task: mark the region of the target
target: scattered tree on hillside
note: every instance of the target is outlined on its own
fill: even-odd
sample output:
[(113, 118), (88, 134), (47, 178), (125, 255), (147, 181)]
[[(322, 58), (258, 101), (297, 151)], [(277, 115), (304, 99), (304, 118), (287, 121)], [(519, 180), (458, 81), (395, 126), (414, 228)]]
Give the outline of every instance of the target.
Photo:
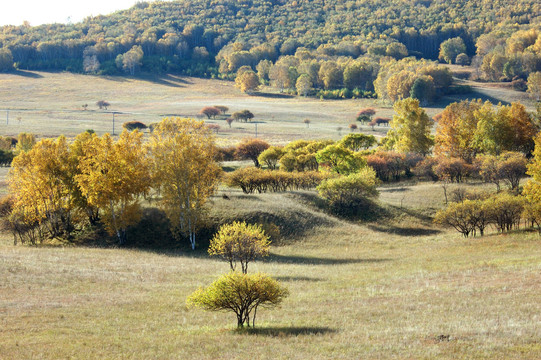
[(277, 281), (263, 274), (259, 273), (252, 275), (233, 272), (224, 275), (214, 282), (206, 289), (199, 289), (190, 296), (187, 300), (187, 305), (201, 308), (212, 311), (231, 311), (235, 313), (237, 317), (237, 327), (242, 328), (245, 324), (250, 327), (250, 317), (252, 320), (252, 327), (254, 327), (258, 307), (274, 307), (281, 303), (284, 298), (288, 296), (289, 292), (286, 288), (281, 286)]
[(374, 108), (363, 108), (365, 109), (361, 109), (357, 114), (356, 120), (359, 121), (364, 124), (370, 122), (373, 116), (375, 115), (376, 111)]
[(215, 161), (216, 151), (213, 135), (203, 122), (190, 119), (172, 118), (166, 118), (156, 126), (149, 141), (149, 153), (152, 160), (154, 185), (158, 188), (162, 197), (160, 203), (171, 223), (173, 234), (179, 239), (181, 235), (187, 236), (192, 249), (195, 249), (196, 241), (196, 231), (200, 225), (206, 203), (215, 190), (219, 180), (221, 169)]
[(60, 237), (70, 239), (74, 229), (76, 204), (73, 195), (73, 180), (72, 175), (75, 171), (76, 164), (68, 152), (69, 146), (65, 137), (61, 137), (56, 140), (44, 139), (37, 143), (33, 148), (19, 154), (13, 161), (9, 181), (10, 194), (14, 197), (12, 213), (19, 218), (21, 222), (29, 226), (36, 224), (43, 227), (51, 238)]
[(456, 37), (447, 40), (441, 43), (440, 48), (439, 59), (444, 61), (450, 64), (454, 62), (458, 55), (466, 52), (466, 47), (462, 38)]
[(375, 171), (369, 167), (365, 167), (357, 172), (344, 176), (323, 180), (321, 184), (317, 187), (318, 192), (321, 197), (327, 200), (334, 211), (342, 215), (355, 215), (361, 210), (365, 210), (369, 203), (369, 199), (376, 197), (378, 194), (376, 187), (378, 183), (376, 176)]
[(123, 131), (117, 143), (107, 134), (100, 138), (95, 136), (85, 143), (85, 155), (80, 161), (78, 166), (80, 173), (74, 177), (83, 195), (87, 199), (89, 204), (102, 210), (105, 224), (109, 232), (116, 235), (120, 245), (125, 244), (127, 227), (134, 224), (139, 220), (141, 213), (139, 202), (140, 197), (148, 193), (151, 185), (150, 180), (150, 169), (144, 153), (142, 142), (142, 133), (138, 132)]
[(312, 90), (313, 86), (312, 80), (308, 74), (302, 74), (297, 78), (295, 87), (296, 87), (297, 94), (303, 96), (307, 96), (310, 91)]
[(227, 106), (219, 105), (215, 105), (213, 106), (221, 112), (221, 114), (225, 115), (226, 113), (229, 109)]
[(340, 145), (329, 145), (316, 153), (316, 159), (319, 165), (327, 167), (329, 171), (337, 174), (346, 175), (357, 172), (360, 169), (366, 166), (366, 161), (361, 157), (354, 154), (351, 150)]
[(377, 142), (376, 138), (372, 135), (367, 135), (361, 133), (357, 134), (350, 134), (344, 137), (340, 142), (341, 145), (355, 152), (368, 149), (376, 144)]
[(528, 87), (528, 92), (533, 99), (539, 102), (541, 99), (541, 72), (532, 72), (528, 77), (528, 83), (527, 81)]
[(476, 115), (478, 110), (484, 105), (480, 100), (475, 100), (471, 101), (464, 101), (457, 103), (453, 103), (446, 107), (438, 120), (435, 139), (435, 147), (434, 151), (436, 155), (441, 155), (463, 159), (468, 162), (472, 162), (478, 151), (474, 143), (475, 135), (479, 119)]
[(7, 48), (1, 48), (0, 51), (0, 72), (6, 72), (10, 71), (14, 69), (14, 62), (12, 52)]
[(136, 70), (142, 65), (142, 61), (144, 54), (141, 46), (134, 45), (130, 50), (122, 55), (119, 55), (121, 60), (122, 68), (131, 75), (135, 75)]
[(280, 159), (284, 155), (284, 151), (282, 147), (271, 146), (262, 152), (258, 157), (258, 162), (261, 164), (265, 164), (270, 170), (275, 170)]
[(232, 271), (235, 271), (237, 262), (240, 263), (242, 273), (246, 275), (249, 263), (259, 257), (268, 256), (270, 245), (269, 237), (265, 233), (260, 225), (252, 225), (245, 222), (232, 222), (234, 223), (222, 225), (218, 231), (211, 240), (208, 252), (210, 256), (215, 255), (223, 257), (229, 264)]
[(139, 130), (141, 131), (148, 128), (144, 123), (137, 121), (128, 121), (130, 122), (125, 122), (122, 127), (129, 131)]
[(214, 106), (208, 106), (201, 109), (200, 114), (206, 115), (208, 119), (213, 118), (214, 118), (222, 112), (216, 107)]
[(17, 155), (21, 153), (22, 152), (27, 152), (33, 148), (33, 147), (36, 143), (36, 137), (34, 134), (28, 133), (23, 133), (25, 132), (18, 134), (17, 139), (16, 146), (15, 144), (14, 154)]
[(110, 107), (110, 103), (106, 101), (102, 100), (100, 100), (96, 102), (96, 104), (99, 108), (100, 110), (103, 109), (107, 110), (108, 107)]
[(425, 155), (429, 153), (434, 141), (430, 134), (432, 122), (424, 110), (419, 105), (419, 100), (408, 98), (395, 103), (394, 110), (396, 114), (390, 124), (391, 128), (388, 133), (387, 137), (389, 138), (390, 144), (397, 151), (406, 153), (411, 152), (417, 153)]
[(524, 188), (523, 194), (524, 194), (528, 202), (527, 208), (530, 221), (536, 222), (541, 232), (541, 132), (535, 138), (535, 149), (533, 153), (533, 160), (528, 166), (528, 170), (527, 174), (531, 176)]
[(244, 93), (258, 90), (260, 83), (259, 78), (255, 72), (251, 70), (243, 71), (238, 70), (235, 82), (236, 86)]
[(467, 54), (463, 53), (461, 53), (457, 55), (455, 62), (458, 65), (465, 66), (469, 64), (470, 62), (470, 60)]
[(254, 114), (251, 111), (247, 110), (241, 110), (243, 111), (236, 112), (232, 114), (233, 119), (240, 121), (246, 122), (254, 118)]
[(260, 167), (260, 164), (258, 158), (262, 152), (269, 148), (271, 146), (263, 140), (257, 139), (244, 139), (237, 147), (237, 157), (244, 159), (249, 159), (253, 161), (256, 167)]

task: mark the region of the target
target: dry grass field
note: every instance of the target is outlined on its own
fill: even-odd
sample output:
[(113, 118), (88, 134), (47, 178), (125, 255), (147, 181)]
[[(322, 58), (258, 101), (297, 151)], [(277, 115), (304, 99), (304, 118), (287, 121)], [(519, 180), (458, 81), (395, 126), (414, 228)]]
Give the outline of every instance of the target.
[[(329, 215), (318, 206), (314, 191), (249, 195), (224, 187), (212, 200), (209, 216), (217, 222), (240, 219), (278, 224), (281, 232), (267, 259), (250, 264), (249, 272), (263, 271), (283, 282), (291, 292), (279, 309), (258, 311), (257, 328), (238, 332), (234, 314), (207, 312), (185, 308), (186, 297), (199, 287), (207, 285), (230, 268), (227, 263), (207, 256), (202, 245), (196, 252), (74, 246), (15, 246), (9, 233), (0, 233), (0, 359), (370, 359), (541, 359), (541, 238), (537, 233), (518, 231), (501, 235), (491, 230), (487, 236), (465, 239), (452, 230), (439, 228), (430, 221), (435, 211), (443, 206), (443, 192), (439, 183), (399, 183), (380, 187), (379, 212), (362, 220), (348, 221)], [(22, 73), (0, 76), (0, 119), (10, 109), (10, 124), (0, 124), (1, 135), (14, 135), (23, 130), (44, 136), (73, 135), (90, 128), (101, 134), (111, 130), (111, 113), (98, 112), (94, 103), (101, 98), (112, 103), (111, 110), (132, 114), (118, 116), (119, 121), (138, 120), (149, 124), (169, 115), (194, 116), (204, 105), (227, 105), (231, 112), (249, 108), (259, 121), (259, 136), (274, 144), (301, 138), (339, 138), (337, 127), (347, 128), (358, 108), (375, 105), (382, 116), (392, 116), (391, 107), (366, 100), (321, 101), (314, 99), (242, 95), (230, 82), (172, 77), (145, 79), (105, 78), (59, 73)], [(224, 145), (253, 134), (254, 124), (234, 124), (230, 131), (223, 120), (216, 120), (221, 126), (219, 141)], [(0, 194), (5, 194), (7, 169), (0, 167)], [(489, 97), (510, 95), (502, 89), (486, 90)], [(442, 110), (439, 105), (428, 109), (430, 116)], [(304, 118), (313, 120), (308, 129), (302, 122)], [(90, 109), (84, 112), (80, 105), (87, 103)], [(468, 184), (472, 188), (486, 185)], [(224, 192), (231, 200), (221, 198)]]
[[(442, 190), (437, 184), (423, 183), (408, 186), (398, 185), (381, 188), (380, 205), (393, 215), (362, 222), (344, 221), (325, 214), (311, 200), (312, 192), (276, 194), (245, 195), (233, 190), (225, 190), (232, 200), (214, 197), (211, 216), (268, 220), (284, 226), (285, 230), (268, 259), (251, 264), (249, 271), (261, 271), (276, 277), (288, 287), (291, 294), (278, 309), (259, 311), (255, 331), (236, 332), (234, 314), (211, 313), (185, 308), (185, 298), (198, 287), (207, 285), (229, 268), (225, 262), (209, 257), (201, 250), (194, 253), (75, 247), (41, 247), (13, 246), (8, 235), (4, 235), (0, 248), (0, 359), (56, 359), (60, 358), (111, 359), (214, 359), (218, 358), (255, 359), (541, 359), (541, 337), (539, 292), (541, 263), (540, 236), (536, 233), (491, 234), (483, 238), (464, 239), (457, 233), (434, 227), (422, 210), (428, 206), (442, 207)], [(399, 206), (397, 193), (407, 193), (407, 200)]]
[[(377, 116), (392, 117), (393, 111), (391, 105), (368, 99), (326, 100), (288, 96), (274, 93), (272, 89), (264, 88), (261, 93), (254, 95), (243, 94), (235, 87), (233, 82), (216, 80), (180, 77), (169, 75), (139, 78), (119, 77), (103, 77), (65, 73), (31, 72), (22, 71), (12, 74), (0, 74), (0, 135), (15, 135), (23, 131), (30, 132), (46, 137), (55, 137), (61, 134), (71, 137), (88, 129), (93, 129), (99, 134), (113, 131), (113, 112), (119, 112), (115, 116), (115, 132), (119, 134), (123, 122), (135, 120), (148, 124), (159, 121), (167, 116), (195, 117), (205, 105), (224, 105), (230, 108), (229, 113), (249, 108), (255, 115), (254, 121), (257, 125), (258, 137), (274, 144), (283, 144), (296, 139), (339, 138), (349, 132), (348, 125), (355, 122), (355, 115), (360, 108), (371, 106), (377, 108)], [(444, 98), (426, 110), (430, 116), (437, 114), (450, 102), (479, 97), (497, 103), (503, 103), (520, 100), (533, 109), (526, 94), (502, 88), (492, 88), (488, 84), (465, 82), (474, 86), (474, 93)], [(217, 139), (222, 144), (236, 143), (242, 138), (255, 136), (255, 123), (234, 123), (230, 129), (224, 121), (225, 117), (208, 120), (221, 126)], [(386, 127), (361, 126), (361, 131), (383, 137), (387, 131)], [(112, 104), (108, 111), (98, 109), (95, 103), (99, 100), (106, 100)], [(303, 122), (304, 118), (312, 120), (308, 128)], [(83, 104), (88, 104), (88, 111), (82, 108)]]
[[(282, 143), (301, 138), (338, 138), (349, 131), (348, 125), (355, 122), (355, 115), (361, 106), (373, 106), (373, 100), (345, 100), (335, 101), (293, 97), (277, 94), (246, 95), (235, 88), (233, 82), (172, 76), (140, 78), (100, 77), (75, 74), (35, 72), (23, 75), (11, 74), (0, 74), (0, 133), (12, 136), (22, 131), (32, 132), (44, 136), (57, 136), (61, 134), (73, 136), (87, 129), (93, 129), (99, 134), (112, 131), (112, 111), (124, 113), (115, 115), (116, 133), (120, 132), (122, 122), (137, 120), (148, 124), (159, 121), (166, 116), (195, 117), (204, 106), (224, 105), (230, 108), (229, 113), (249, 108), (255, 115), (254, 122), (258, 121), (258, 137), (273, 143)], [(223, 143), (235, 142), (244, 137), (253, 137), (255, 133), (255, 124), (234, 122), (230, 130), (223, 118), (207, 121), (221, 125), (218, 138)], [(388, 105), (378, 105), (378, 115), (392, 117), (392, 108)], [(95, 103), (99, 100), (105, 100), (111, 103), (108, 112), (99, 110)], [(373, 132), (377, 135), (383, 135), (387, 129), (382, 127), (374, 131), (367, 125), (363, 130)], [(312, 121), (308, 129), (302, 121), (307, 118)], [(7, 126), (5, 109), (11, 109)], [(88, 104), (88, 111), (82, 109), (82, 104)]]

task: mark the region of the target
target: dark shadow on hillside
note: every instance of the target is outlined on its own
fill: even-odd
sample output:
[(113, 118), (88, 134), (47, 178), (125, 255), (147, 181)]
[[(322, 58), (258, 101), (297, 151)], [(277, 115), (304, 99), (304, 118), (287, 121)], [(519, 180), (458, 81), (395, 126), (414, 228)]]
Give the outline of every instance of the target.
[(192, 82), (184, 79), (180, 77), (174, 76), (168, 74), (162, 75), (149, 75), (145, 74), (137, 77), (142, 80), (156, 84), (161, 85), (172, 87), (181, 88), (185, 87), (185, 85), (193, 84)]
[(238, 199), (253, 201), (253, 203), (247, 203), (241, 211), (227, 218), (217, 217), (212, 219), (215, 224), (228, 223), (235, 221), (244, 221), (251, 224), (262, 224), (265, 229), (265, 225), (272, 225), (277, 227), (279, 231), (279, 237), (273, 239), (273, 245), (277, 246), (294, 243), (296, 240), (301, 239), (306, 234), (321, 226), (331, 226), (335, 223), (330, 219), (322, 214), (307, 211), (301, 208), (292, 208), (286, 207), (282, 209), (280, 204), (278, 203), (267, 210), (257, 210), (266, 208), (257, 204), (263, 200), (254, 195), (228, 195), (231, 200), (226, 200), (234, 203)]
[(263, 201), (260, 198), (254, 195), (246, 194), (242, 194), (238, 195), (231, 195), (230, 198), (234, 200), (234, 199), (247, 200), (255, 201), (259, 202)]
[(509, 105), (509, 102), (501, 98), (497, 98), (487, 94), (481, 92), (474, 87), (471, 93), (464, 94), (450, 95), (442, 97), (439, 101), (430, 105), (424, 108), (431, 109), (429, 108), (439, 109), (444, 108), (451, 104), (451, 103), (458, 102), (465, 100), (469, 101), (479, 99), (481, 99), (483, 102), (488, 101), (494, 104), (502, 103), (502, 105)]
[(366, 225), (370, 230), (389, 234), (393, 234), (401, 236), (426, 236), (435, 235), (441, 233), (441, 231), (436, 229), (432, 229), (411, 227), (406, 227), (391, 225), (386, 225), (384, 226), (373, 224)]
[(350, 264), (373, 263), (379, 263), (384, 262), (391, 261), (391, 259), (381, 258), (383, 259), (352, 259), (354, 258), (346, 259), (341, 259), (325, 258), (315, 257), (293, 256), (287, 256), (283, 255), (271, 254), (271, 255), (261, 260), (261, 261), (265, 262), (269, 262), (287, 264), (317, 265), (337, 265)]
[(332, 328), (324, 327), (275, 327), (259, 328), (247, 328), (235, 330), (238, 334), (256, 335), (274, 337), (298, 336), (307, 335), (322, 335), (331, 333), (335, 333), (338, 331)]
[(128, 79), (124, 76), (104, 75), (106, 76), (97, 76), (100, 78), (111, 81), (118, 82), (126, 82), (127, 80)]
[(263, 97), (267, 98), (284, 99), (290, 99), (295, 97), (292, 95), (276, 93), (271, 93), (257, 92), (253, 92), (249, 95), (254, 96)]
[(185, 114), (180, 114), (174, 113), (176, 114), (170, 113), (168, 114), (159, 114), (159, 117), (163, 118), (165, 117), (172, 118), (176, 117), (185, 118), (189, 118), (193, 117), (193, 115)]
[(400, 214), (408, 216), (419, 220), (426, 224), (432, 224), (433, 217), (415, 210), (408, 208), (392, 205), (387, 205), (387, 214), (386, 218), (391, 219), (396, 216)]
[(16, 70), (11, 73), (18, 76), (20, 76), (30, 78), (43, 78), (43, 76), (37, 73), (36, 73), (29, 71), (20, 70)]
[(352, 221), (371, 222), (380, 220), (383, 218), (389, 218), (391, 215), (388, 210), (381, 206), (376, 201), (368, 200), (353, 209), (351, 208), (345, 208), (331, 207), (327, 202), (327, 201), (319, 197), (316, 193), (302, 192), (294, 192), (293, 194), (296, 196), (307, 205), (343, 220)]
[(277, 279), (275, 280), (286, 282), (302, 281), (311, 282), (318, 282), (323, 280), (319, 278), (314, 278), (299, 276), (279, 276), (274, 278)]

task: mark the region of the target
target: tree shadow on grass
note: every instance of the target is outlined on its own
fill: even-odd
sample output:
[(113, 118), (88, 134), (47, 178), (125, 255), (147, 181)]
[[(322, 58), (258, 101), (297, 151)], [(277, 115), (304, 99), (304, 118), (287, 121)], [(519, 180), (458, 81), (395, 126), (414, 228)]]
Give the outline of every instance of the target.
[(138, 77), (142, 80), (153, 83), (157, 84), (171, 87), (182, 88), (186, 85), (193, 84), (192, 82), (187, 80), (180, 77), (169, 75), (144, 75)]
[(19, 76), (30, 78), (43, 78), (43, 76), (37, 73), (36, 73), (29, 71), (20, 70), (16, 70), (11, 73), (13, 74)]
[(305, 335), (323, 335), (331, 333), (336, 333), (338, 330), (326, 327), (273, 327), (259, 328), (248, 328), (238, 329), (234, 331), (240, 334), (253, 335), (267, 336), (272, 337), (293, 337)]
[(400, 192), (404, 192), (411, 191), (411, 189), (406, 187), (401, 187), (397, 188), (383, 188), (379, 189), (379, 192), (391, 193)]
[(302, 276), (278, 276), (274, 278), (277, 279), (275, 280), (286, 282), (302, 281), (311, 282), (318, 282), (323, 280), (319, 278), (313, 278)]
[(290, 99), (295, 97), (293, 95), (283, 94), (272, 93), (258, 92), (253, 92), (249, 95), (254, 96), (269, 98), (286, 99)]
[(404, 227), (392, 225), (387, 225), (383, 226), (375, 224), (370, 224), (366, 226), (371, 230), (376, 232), (380, 232), (390, 234), (395, 234), (401, 236), (428, 236), (435, 235), (441, 233), (441, 231), (436, 229), (432, 229), (413, 227)]
[(343, 208), (333, 207), (325, 200), (320, 197), (315, 193), (303, 192), (298, 191), (293, 193), (296, 196), (302, 200), (306, 204), (320, 211), (333, 216), (339, 219), (356, 222), (367, 222), (376, 221), (387, 218), (390, 218), (391, 215), (388, 210), (380, 205), (375, 201), (367, 198), (365, 202), (354, 208)]
[(267, 262), (287, 264), (317, 265), (336, 265), (349, 264), (372, 263), (377, 263), (391, 261), (391, 259), (384, 258), (378, 259), (379, 258), (370, 259), (348, 258), (343, 259), (315, 257), (293, 256), (281, 255), (275, 254), (271, 254), (271, 255), (261, 260), (263, 262)]

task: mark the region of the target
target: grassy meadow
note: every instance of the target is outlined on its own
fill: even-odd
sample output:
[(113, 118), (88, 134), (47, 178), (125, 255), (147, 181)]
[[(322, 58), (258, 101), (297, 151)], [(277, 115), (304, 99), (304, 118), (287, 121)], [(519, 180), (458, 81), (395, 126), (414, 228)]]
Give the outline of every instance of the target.
[(4, 234), (0, 247), (0, 354), (2, 359), (56, 359), (60, 358), (131, 359), (153, 358), (198, 359), (232, 358), (237, 359), (360, 359), (532, 359), (541, 357), (540, 303), (539, 299), (541, 260), (538, 233), (491, 234), (482, 238), (463, 239), (458, 233), (434, 227), (426, 213), (427, 206), (442, 207), (443, 195), (440, 185), (428, 183), (381, 187), (381, 217), (364, 221), (345, 221), (326, 214), (317, 207), (313, 192), (249, 195), (225, 189), (231, 200), (214, 196), (210, 216), (223, 218), (269, 219), (281, 226), (282, 236), (273, 247), (269, 258), (250, 264), (249, 272), (263, 271), (283, 282), (291, 292), (279, 309), (259, 311), (255, 330), (237, 333), (234, 314), (214, 313), (185, 308), (185, 298), (198, 287), (207, 285), (228, 269), (228, 263), (206, 256), (204, 250), (164, 252), (130, 249), (71, 247), (41, 247), (13, 246), (8, 235)]
[[(229, 114), (249, 108), (254, 114), (257, 125), (257, 136), (273, 144), (284, 144), (292, 140), (328, 138), (337, 140), (349, 132), (348, 125), (355, 122), (355, 116), (360, 108), (371, 106), (377, 109), (376, 116), (393, 117), (392, 105), (368, 99), (330, 100), (296, 97), (276, 93), (274, 89), (264, 87), (261, 92), (253, 95), (243, 94), (230, 81), (190, 78), (171, 75), (132, 78), (128, 77), (105, 77), (65, 73), (32, 72), (21, 71), (11, 74), (0, 74), (0, 135), (15, 135), (22, 131), (31, 132), (44, 137), (55, 137), (61, 134), (71, 137), (90, 128), (100, 134), (113, 131), (113, 112), (119, 112), (115, 116), (115, 134), (122, 131), (122, 123), (135, 120), (148, 124), (156, 122), (167, 116), (196, 117), (203, 106), (222, 105), (229, 107)], [(495, 103), (502, 102), (521, 101), (533, 110), (533, 104), (524, 93), (489, 84), (462, 81), (466, 84), (472, 85), (474, 90), (471, 94), (446, 97), (426, 109), (430, 116), (437, 114), (450, 103), (468, 98), (481, 98)], [(233, 122), (232, 127), (228, 127), (225, 121), (226, 115), (205, 121), (220, 124), (218, 140), (221, 145), (234, 144), (244, 137), (255, 137), (255, 123), (245, 123)], [(383, 137), (389, 128), (383, 126), (374, 128), (357, 123), (361, 131)], [(99, 110), (95, 103), (99, 100), (107, 100), (112, 106), (106, 110)], [(467, 67), (452, 67), (456, 73), (472, 71)], [(303, 119), (311, 119), (308, 127), (303, 123)], [(81, 107), (85, 104), (89, 105), (86, 111)]]
[[(237, 219), (275, 223), (281, 229), (268, 258), (250, 264), (249, 272), (263, 271), (283, 282), (291, 294), (278, 309), (258, 311), (255, 329), (236, 331), (236, 317), (231, 313), (216, 313), (186, 308), (185, 298), (199, 287), (207, 285), (230, 268), (226, 262), (207, 256), (202, 246), (194, 252), (183, 250), (165, 251), (138, 249), (62, 246), (33, 247), (14, 245), (10, 233), (0, 233), (0, 359), (445, 359), (541, 359), (541, 267), (540, 236), (534, 232), (517, 231), (501, 235), (490, 229), (488, 236), (464, 239), (456, 231), (435, 226), (430, 217), (445, 204), (441, 185), (430, 182), (402, 182), (380, 186), (379, 210), (368, 218), (347, 221), (327, 214), (319, 205), (314, 191), (246, 195), (235, 189), (223, 188), (212, 198), (209, 215), (215, 222)], [(73, 135), (92, 127), (98, 134), (110, 131), (111, 114), (97, 111), (94, 103), (101, 98), (112, 103), (111, 110), (133, 114), (117, 116), (123, 121), (138, 120), (148, 124), (168, 115), (194, 116), (204, 105), (226, 105), (231, 112), (250, 108), (260, 122), (258, 136), (274, 144), (302, 138), (340, 138), (336, 127), (342, 127), (343, 136), (360, 106), (376, 106), (380, 116), (392, 116), (391, 106), (367, 100), (324, 101), (275, 95), (253, 96), (241, 94), (230, 82), (172, 77), (142, 79), (108, 78), (59, 73), (0, 74), (0, 109), (10, 109), (10, 125), (0, 124), (1, 135), (14, 135), (23, 130), (44, 136)], [(234, 123), (230, 130), (224, 120), (210, 120), (220, 124), (219, 142), (227, 145), (253, 133), (254, 124)], [(506, 89), (482, 87), (486, 97), (524, 96)], [(6, 193), (6, 169), (0, 167), (0, 194)], [(448, 98), (428, 110), (432, 116), (455, 98)], [(301, 120), (311, 118), (309, 129)], [(87, 103), (90, 109), (84, 112), (80, 105)], [(487, 187), (473, 182), (467, 187)], [(385, 129), (376, 129), (375, 133), (383, 136)]]

